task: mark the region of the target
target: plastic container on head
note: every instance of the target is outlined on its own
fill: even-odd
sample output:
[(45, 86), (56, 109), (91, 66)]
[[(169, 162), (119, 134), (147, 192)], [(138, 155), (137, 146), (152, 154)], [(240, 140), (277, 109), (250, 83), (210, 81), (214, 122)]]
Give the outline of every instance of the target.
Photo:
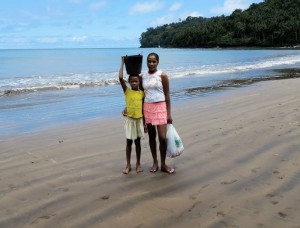
[(125, 65), (126, 71), (128, 75), (138, 75), (140, 74), (142, 69), (142, 65), (143, 55), (139, 54), (140, 55), (133, 55), (127, 56), (126, 54), (124, 61), (125, 61)]

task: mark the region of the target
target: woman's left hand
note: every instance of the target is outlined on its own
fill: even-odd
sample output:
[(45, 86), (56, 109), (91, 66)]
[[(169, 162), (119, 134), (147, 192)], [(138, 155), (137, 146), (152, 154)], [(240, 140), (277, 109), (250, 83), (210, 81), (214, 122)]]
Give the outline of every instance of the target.
[(169, 114), (167, 118), (167, 123), (170, 124), (172, 124), (173, 120), (171, 116)]

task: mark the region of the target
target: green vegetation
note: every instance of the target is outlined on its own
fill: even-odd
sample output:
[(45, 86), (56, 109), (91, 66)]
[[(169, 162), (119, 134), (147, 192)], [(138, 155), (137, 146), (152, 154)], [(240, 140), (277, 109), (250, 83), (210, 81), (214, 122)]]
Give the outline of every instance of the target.
[(181, 48), (197, 48), (220, 47), (271, 47), (294, 46), (300, 44), (300, 7), (299, 0), (264, 0), (264, 2), (257, 4), (252, 4), (249, 8), (243, 11), (237, 8), (230, 16), (221, 16), (209, 18), (197, 17), (188, 17), (186, 20), (175, 23), (168, 24), (154, 28), (148, 28), (146, 32), (142, 33), (140, 39), (140, 43), (142, 48), (150, 47)]

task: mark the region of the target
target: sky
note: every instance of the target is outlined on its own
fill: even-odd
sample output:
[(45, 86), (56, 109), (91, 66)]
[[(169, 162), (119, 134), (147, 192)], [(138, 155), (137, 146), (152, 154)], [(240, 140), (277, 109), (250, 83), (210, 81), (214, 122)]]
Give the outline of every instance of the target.
[(127, 48), (140, 46), (139, 39), (142, 33), (148, 28), (185, 20), (188, 16), (209, 18), (214, 16), (229, 15), (236, 9), (246, 9), (253, 3), (260, 3), (264, 0), (1, 0), (0, 9), (0, 49), (54, 48)]

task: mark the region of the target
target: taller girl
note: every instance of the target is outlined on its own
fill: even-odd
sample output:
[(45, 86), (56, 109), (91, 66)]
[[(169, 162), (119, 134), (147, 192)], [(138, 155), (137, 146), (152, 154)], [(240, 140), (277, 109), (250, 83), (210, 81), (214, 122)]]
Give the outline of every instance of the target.
[(157, 156), (157, 151), (156, 136), (158, 133), (159, 146), (161, 162), (161, 171), (171, 174), (175, 172), (174, 168), (167, 166), (165, 162), (166, 158), (167, 141), (166, 139), (167, 127), (167, 123), (172, 123), (171, 110), (170, 96), (169, 85), (169, 80), (167, 75), (162, 71), (157, 69), (159, 62), (159, 58), (158, 54), (154, 53), (150, 53), (147, 57), (147, 61), (148, 71), (142, 75), (142, 85), (144, 89), (145, 96), (143, 109), (145, 121), (147, 125), (149, 138), (149, 143), (153, 159), (153, 164), (151, 168), (150, 167), (150, 172), (156, 172), (159, 168)]

